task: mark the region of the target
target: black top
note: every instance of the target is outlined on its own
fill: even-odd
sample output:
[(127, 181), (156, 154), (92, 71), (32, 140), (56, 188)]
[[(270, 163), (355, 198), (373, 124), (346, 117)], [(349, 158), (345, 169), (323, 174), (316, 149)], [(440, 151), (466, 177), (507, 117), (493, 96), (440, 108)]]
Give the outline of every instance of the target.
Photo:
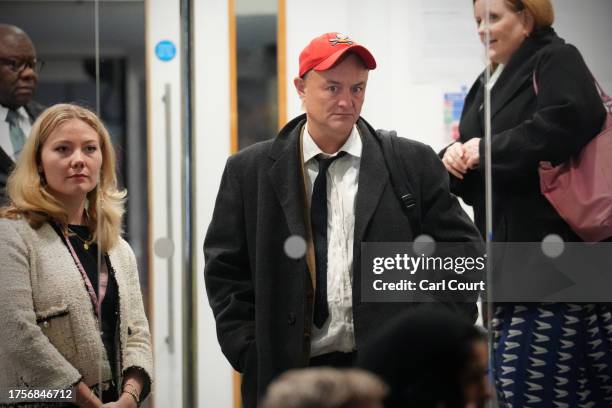
[[(103, 258), (106, 263), (109, 275), (107, 290), (102, 304), (100, 320), (101, 328), (101, 337), (106, 350), (109, 361), (115, 378), (115, 363), (117, 355), (116, 342), (115, 342), (117, 330), (119, 310), (119, 297), (118, 288), (110, 261), (107, 255), (103, 253)], [(75, 251), (97, 295), (99, 292), (98, 281), (99, 283), (98, 262), (98, 247), (96, 243), (89, 244), (86, 250), (84, 244), (91, 236), (87, 226), (75, 225), (68, 225), (69, 229), (76, 235), (69, 236), (69, 240)], [(57, 225), (52, 225), (65, 243), (65, 239), (60, 229)]]

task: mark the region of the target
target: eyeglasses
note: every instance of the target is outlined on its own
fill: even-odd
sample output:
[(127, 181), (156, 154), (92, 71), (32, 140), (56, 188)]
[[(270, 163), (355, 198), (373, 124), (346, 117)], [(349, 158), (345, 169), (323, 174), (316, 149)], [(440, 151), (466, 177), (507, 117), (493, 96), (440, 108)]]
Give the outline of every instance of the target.
[(7, 66), (16, 74), (21, 74), (26, 67), (31, 69), (38, 73), (41, 71), (44, 65), (44, 61), (35, 59), (25, 59), (21, 60), (9, 58), (0, 58), (0, 64)]

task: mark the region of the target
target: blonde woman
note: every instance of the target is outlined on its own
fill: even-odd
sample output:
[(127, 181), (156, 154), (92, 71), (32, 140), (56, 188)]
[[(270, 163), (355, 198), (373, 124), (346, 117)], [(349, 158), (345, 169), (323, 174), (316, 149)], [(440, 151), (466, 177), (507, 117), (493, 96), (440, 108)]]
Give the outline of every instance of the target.
[[(93, 112), (75, 105), (59, 104), (44, 111), (34, 124), (15, 169), (8, 180), (9, 206), (0, 210), (0, 328), (0, 362), (0, 390), (58, 390), (73, 389), (74, 403), (82, 407), (135, 407), (149, 394), (152, 375), (152, 355), (149, 329), (143, 306), (134, 254), (129, 246), (121, 237), (124, 192), (117, 190), (114, 153), (108, 132)], [(0, 403), (16, 403), (18, 395), (0, 395)], [(28, 400), (39, 403), (41, 396)]]

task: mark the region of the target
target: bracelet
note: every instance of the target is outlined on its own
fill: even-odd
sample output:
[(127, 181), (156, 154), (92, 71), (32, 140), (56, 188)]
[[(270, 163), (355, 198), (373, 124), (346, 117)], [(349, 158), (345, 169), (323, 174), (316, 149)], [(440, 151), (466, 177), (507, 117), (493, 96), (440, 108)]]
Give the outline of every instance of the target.
[(138, 395), (133, 391), (124, 389), (122, 392), (122, 393), (126, 393), (130, 395), (134, 400), (137, 405), (140, 403)]
[(134, 393), (139, 396), (140, 395), (140, 391), (138, 389), (134, 384), (128, 382), (124, 384), (123, 389), (124, 391), (126, 386), (127, 388), (128, 386), (132, 388)]
[[(137, 405), (139, 405), (140, 401), (140, 392), (136, 386), (134, 384), (130, 383), (125, 383), (123, 388), (123, 392), (128, 392), (136, 401)], [(126, 390), (126, 387), (130, 386), (132, 391)]]

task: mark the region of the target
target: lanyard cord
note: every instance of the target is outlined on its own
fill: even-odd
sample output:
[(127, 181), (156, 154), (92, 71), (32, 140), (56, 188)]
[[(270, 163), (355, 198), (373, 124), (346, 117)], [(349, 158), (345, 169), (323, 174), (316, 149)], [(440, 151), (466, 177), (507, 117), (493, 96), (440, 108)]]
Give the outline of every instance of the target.
[(100, 317), (101, 310), (101, 306), (105, 296), (108, 283), (108, 271), (106, 261), (102, 262), (101, 265), (99, 277), (99, 296), (97, 296), (90, 280), (69, 239), (68, 235), (64, 233), (67, 245), (76, 265), (82, 276), (93, 305), (96, 316)]

